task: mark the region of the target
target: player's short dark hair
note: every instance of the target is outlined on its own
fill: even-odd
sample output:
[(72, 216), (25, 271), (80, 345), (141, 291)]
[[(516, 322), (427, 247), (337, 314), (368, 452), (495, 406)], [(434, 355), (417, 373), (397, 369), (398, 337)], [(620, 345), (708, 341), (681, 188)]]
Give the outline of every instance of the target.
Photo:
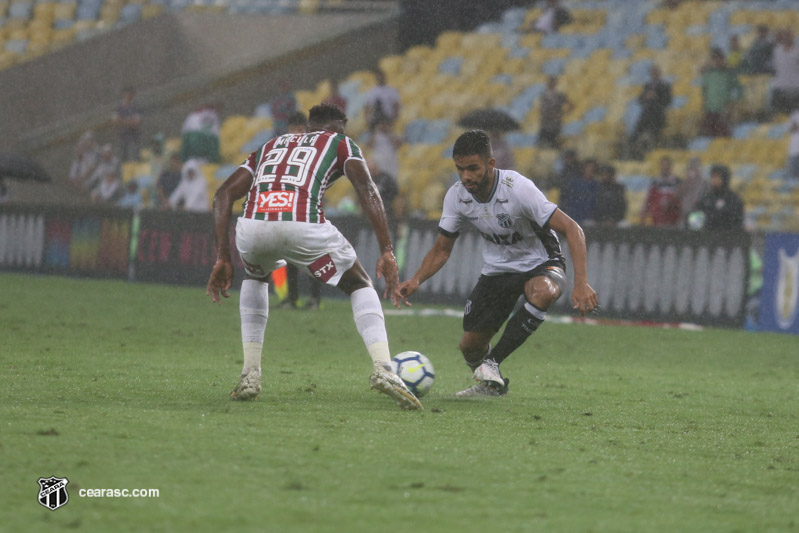
[(490, 139), (487, 133), (482, 130), (470, 130), (460, 135), (456, 141), (453, 148), (453, 158), (475, 155), (479, 155), (485, 157), (491, 157), (492, 153), (492, 149)]
[(307, 119), (304, 113), (300, 111), (297, 111), (289, 116), (287, 123), (290, 126), (307, 125)]
[(323, 125), (331, 122), (340, 120), (345, 122), (348, 120), (346, 114), (339, 107), (326, 103), (322, 103), (311, 108), (309, 112), (308, 122), (312, 124)]

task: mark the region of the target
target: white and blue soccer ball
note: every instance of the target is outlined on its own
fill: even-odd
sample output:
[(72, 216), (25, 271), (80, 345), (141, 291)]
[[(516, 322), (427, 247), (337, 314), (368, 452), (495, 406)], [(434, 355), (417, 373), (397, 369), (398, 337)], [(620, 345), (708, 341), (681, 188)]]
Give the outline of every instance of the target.
[(391, 362), (392, 369), (405, 383), (414, 395), (421, 397), (428, 393), (434, 384), (435, 378), (435, 371), (433, 366), (429, 359), (424, 355), (415, 351), (405, 351), (395, 356)]

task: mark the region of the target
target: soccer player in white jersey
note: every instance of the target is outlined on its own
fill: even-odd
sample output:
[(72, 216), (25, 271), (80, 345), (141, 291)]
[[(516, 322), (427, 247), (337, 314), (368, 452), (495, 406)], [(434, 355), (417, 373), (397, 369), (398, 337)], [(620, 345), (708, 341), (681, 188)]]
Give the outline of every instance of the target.
[(229, 246), (229, 227), (233, 203), (246, 195), (242, 217), (237, 220), (236, 245), (244, 265), (246, 275), (241, 287), (240, 308), (244, 363), (239, 384), (231, 393), (232, 399), (247, 400), (256, 398), (261, 391), (261, 358), (268, 313), (268, 282), (270, 273), (289, 262), (316, 279), (337, 287), (350, 296), (355, 324), (373, 361), (373, 369), (370, 379), (371, 387), (389, 396), (403, 409), (422, 409), (422, 405), (390, 367), (390, 355), (381, 303), (368, 275), (358, 260), (352, 246), (324, 216), (322, 201), (327, 186), (343, 174), (352, 182), (364, 212), (375, 230), (381, 252), (377, 265), (377, 275), (386, 279), (386, 294), (390, 294), (394, 304), (399, 307), (398, 271), (381, 198), (358, 147), (344, 132), (347, 117), (336, 107), (324, 104), (310, 109), (308, 133), (288, 134), (273, 138), (251, 155), (219, 188), (214, 197), (214, 226), (217, 256), (207, 287), (207, 293), (215, 303), (220, 303), (220, 292), (226, 299), (233, 280), (233, 267)]
[[(499, 365), (532, 334), (546, 318), (547, 310), (560, 296), (565, 284), (565, 264), (556, 232), (566, 235), (574, 267), (574, 287), (571, 299), (573, 306), (582, 314), (597, 308), (597, 297), (587, 280), (586, 247), (584, 234), (579, 225), (547, 199), (532, 181), (514, 171), (496, 169), (488, 135), (479, 129), (461, 134), (454, 145), (453, 158), (460, 180), (446, 194), (437, 237), (414, 276), (400, 285), (400, 293), (406, 298), (415, 292), (420, 284), (438, 272), (447, 261), (464, 223), (468, 221), (478, 229), (485, 240), (483, 248), (484, 265), (479, 279), (465, 305), (462, 336), (459, 347), (478, 384), (461, 392), (457, 396), (503, 396), (507, 394), (509, 380), (501, 375)], [(489, 342), (507, 319), (505, 330), (493, 349)], [(519, 298), (524, 297), (522, 306), (511, 316)]]

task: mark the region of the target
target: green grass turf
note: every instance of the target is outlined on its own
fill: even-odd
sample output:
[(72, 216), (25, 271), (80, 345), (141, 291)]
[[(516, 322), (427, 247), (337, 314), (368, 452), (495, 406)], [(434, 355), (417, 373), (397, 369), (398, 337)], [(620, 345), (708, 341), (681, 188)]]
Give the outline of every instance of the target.
[[(799, 338), (722, 330), (695, 332), (645, 328), (547, 324), (502, 366), (511, 383), (510, 395), (504, 399), (455, 400), (452, 393), (471, 384), (457, 349), (461, 321), (453, 317), (387, 317), (392, 352), (415, 349), (430, 355), (439, 375), (422, 412), (400, 412), (389, 399), (368, 389), (369, 360), (356, 333), (347, 301), (326, 301), (321, 312), (271, 310), (264, 366), (265, 390), (258, 402), (236, 403), (227, 399), (241, 366), (237, 293), (220, 308), (211, 304), (201, 289), (2, 274), (0, 278), (1, 369), (0, 412), (0, 531), (71, 530), (86, 531), (208, 531), (333, 532), (390, 531), (458, 532), (579, 531), (799, 531)], [(38, 477), (68, 476), (70, 503), (53, 513), (36, 503)], [(79, 498), (79, 488), (158, 488), (158, 499)]]

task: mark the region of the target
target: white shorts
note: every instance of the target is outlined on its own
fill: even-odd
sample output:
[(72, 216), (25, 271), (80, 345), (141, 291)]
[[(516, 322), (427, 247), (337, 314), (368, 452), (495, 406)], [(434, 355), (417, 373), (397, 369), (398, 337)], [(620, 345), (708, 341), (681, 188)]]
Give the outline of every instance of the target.
[(352, 267), (357, 259), (354, 248), (338, 230), (328, 222), (320, 224), (315, 223), (279, 221), (263, 221), (239, 217), (236, 228), (236, 245), (247, 272), (252, 277), (261, 278), (290, 262), (309, 275), (332, 286), (336, 286), (344, 273)]

